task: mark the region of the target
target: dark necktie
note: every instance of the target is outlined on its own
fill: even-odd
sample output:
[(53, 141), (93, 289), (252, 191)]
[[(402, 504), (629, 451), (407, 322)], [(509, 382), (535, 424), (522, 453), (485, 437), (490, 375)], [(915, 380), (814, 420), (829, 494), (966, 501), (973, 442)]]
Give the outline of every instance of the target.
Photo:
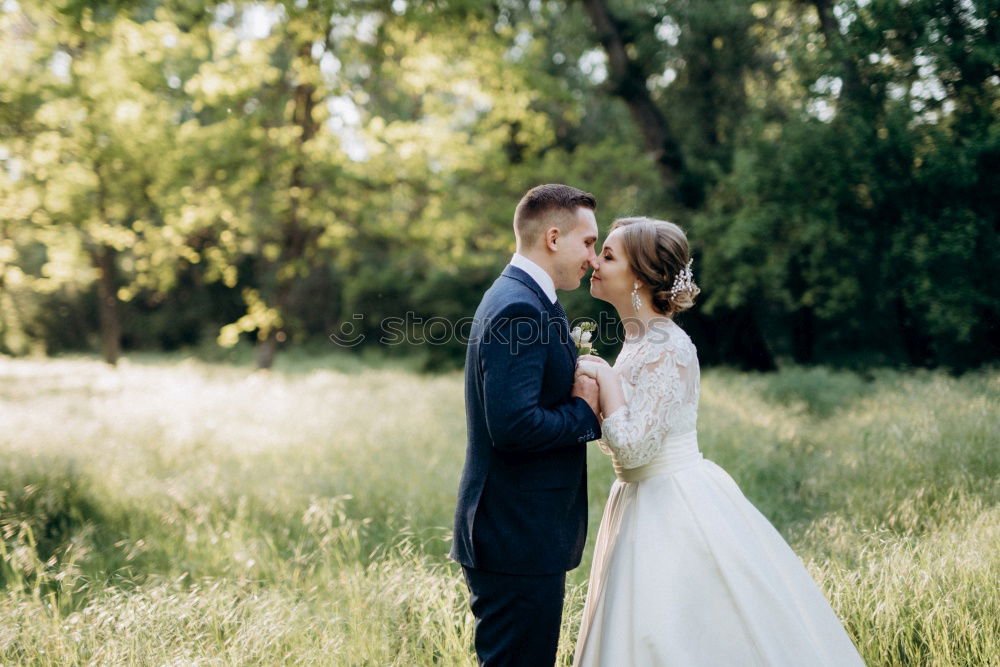
[(564, 325), (564, 333), (568, 334), (569, 330), (569, 325), (567, 313), (560, 302), (557, 299), (553, 304), (556, 312), (557, 317), (563, 321)]

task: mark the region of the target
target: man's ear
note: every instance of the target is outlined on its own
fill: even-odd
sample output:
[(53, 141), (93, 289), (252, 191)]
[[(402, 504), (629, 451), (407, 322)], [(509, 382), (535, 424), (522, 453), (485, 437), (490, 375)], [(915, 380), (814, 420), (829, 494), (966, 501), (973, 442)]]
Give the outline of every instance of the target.
[(548, 249), (554, 252), (557, 251), (557, 241), (561, 231), (556, 227), (550, 227), (545, 232), (544, 237), (545, 243)]

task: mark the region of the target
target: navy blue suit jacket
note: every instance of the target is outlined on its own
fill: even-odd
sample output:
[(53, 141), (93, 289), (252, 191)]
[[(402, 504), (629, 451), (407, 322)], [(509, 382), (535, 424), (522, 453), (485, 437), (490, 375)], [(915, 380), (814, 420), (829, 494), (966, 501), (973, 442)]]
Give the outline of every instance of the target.
[(468, 437), (465, 465), (459, 488), (451, 557), (463, 566), (499, 573), (534, 575), (562, 573), (579, 565), (585, 543), (587, 524), (586, 472), (586, 442), (600, 437), (599, 421), (583, 398), (571, 397), (577, 351), (556, 308), (532, 278), (522, 270), (509, 264), (482, 298), (471, 329), (465, 368), (465, 391)]

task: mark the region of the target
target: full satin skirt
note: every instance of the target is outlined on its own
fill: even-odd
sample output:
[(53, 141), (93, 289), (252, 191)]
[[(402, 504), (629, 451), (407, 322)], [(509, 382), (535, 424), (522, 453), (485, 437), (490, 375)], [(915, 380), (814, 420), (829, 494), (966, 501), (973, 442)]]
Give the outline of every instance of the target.
[(618, 470), (619, 477), (613, 484), (599, 531), (574, 664), (582, 667), (653, 666), (860, 665), (864, 664), (836, 615), (801, 561), (765, 517), (746, 498), (726, 471), (697, 453), (696, 444), (684, 454), (632, 470)]

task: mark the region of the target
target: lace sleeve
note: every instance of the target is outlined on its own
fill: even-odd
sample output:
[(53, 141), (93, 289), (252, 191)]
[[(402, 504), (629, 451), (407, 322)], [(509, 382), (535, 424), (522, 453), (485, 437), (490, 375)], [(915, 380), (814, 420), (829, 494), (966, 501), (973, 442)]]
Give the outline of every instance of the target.
[(633, 386), (626, 403), (604, 419), (600, 446), (605, 452), (613, 455), (624, 468), (634, 468), (649, 462), (662, 448), (669, 432), (683, 426), (687, 431), (687, 407), (697, 410), (697, 365), (687, 358), (692, 352), (687, 347), (662, 344), (649, 344), (637, 360), (631, 373), (622, 378)]

